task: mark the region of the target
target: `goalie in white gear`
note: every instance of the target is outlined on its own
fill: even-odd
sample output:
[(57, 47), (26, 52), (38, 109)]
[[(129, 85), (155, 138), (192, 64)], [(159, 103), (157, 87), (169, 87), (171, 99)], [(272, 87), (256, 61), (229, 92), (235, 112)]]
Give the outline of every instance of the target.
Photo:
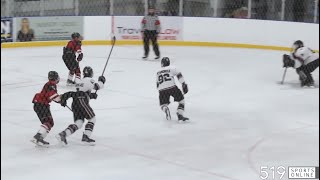
[(174, 78), (176, 76), (182, 85), (183, 91), (185, 95), (188, 91), (188, 87), (180, 71), (179, 71), (175, 68), (171, 66), (170, 65), (170, 60), (168, 57), (164, 57), (161, 61), (161, 65), (162, 69), (157, 72), (157, 88), (159, 92), (159, 98), (161, 109), (165, 112), (167, 120), (171, 120), (170, 110), (169, 110), (168, 106), (170, 103), (170, 98), (171, 96), (175, 99), (173, 100), (179, 103), (177, 110), (177, 114), (178, 118), (179, 121), (183, 121), (190, 120), (184, 116), (185, 103), (184, 96), (181, 91), (176, 85)]
[(67, 145), (66, 137), (72, 134), (83, 126), (84, 122), (84, 118), (88, 120), (88, 122), (85, 126), (85, 131), (82, 137), (82, 142), (90, 144), (94, 144), (95, 140), (91, 139), (90, 137), (94, 128), (95, 123), (96, 119), (95, 118), (95, 114), (89, 103), (90, 99), (96, 99), (98, 94), (90, 92), (93, 90), (98, 90), (103, 88), (105, 81), (105, 77), (101, 75), (98, 79), (98, 82), (95, 82), (93, 78), (93, 71), (91, 67), (88, 66), (83, 69), (84, 78), (80, 80), (81, 82), (76, 84), (77, 92), (70, 92), (64, 93), (61, 97), (61, 105), (66, 107), (66, 102), (69, 98), (73, 97), (72, 108), (74, 119), (74, 124), (70, 124), (67, 128), (56, 136), (57, 139)]
[(313, 50), (309, 48), (304, 46), (304, 43), (300, 40), (294, 42), (293, 46), (293, 50), (291, 54), (290, 55), (284, 54), (283, 57), (283, 67), (290, 67), (295, 68), (297, 73), (298, 73), (300, 82), (302, 87), (306, 86), (308, 87), (312, 87), (314, 86), (314, 82), (313, 78), (311, 74), (313, 71), (319, 67), (319, 54), (314, 52)]

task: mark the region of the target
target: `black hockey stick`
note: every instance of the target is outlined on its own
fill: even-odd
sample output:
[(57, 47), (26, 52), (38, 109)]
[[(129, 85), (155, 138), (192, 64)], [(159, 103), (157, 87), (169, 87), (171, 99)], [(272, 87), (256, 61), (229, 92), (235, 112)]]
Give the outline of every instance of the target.
[[(64, 107), (66, 107), (72, 112), (73, 112), (71, 108), (66, 104), (66, 106)], [(60, 102), (53, 100), (55, 102), (60, 104)]]
[(111, 49), (107, 60), (103, 70), (102, 75), (103, 76), (106, 69), (108, 63), (111, 55), (116, 41), (116, 37), (114, 36), (113, 35), (112, 42), (112, 48)]
[[(108, 63), (111, 55), (116, 41), (116, 37), (114, 35), (112, 38), (112, 46), (108, 57), (105, 65), (101, 76), (103, 76), (106, 69)], [(97, 89), (95, 93), (97, 93), (98, 90)]]
[(284, 84), (284, 81), (286, 76), (287, 70), (289, 68), (286, 67), (284, 72), (283, 75), (282, 79), (281, 84)]
[(65, 106), (72, 112), (73, 112), (71, 108), (67, 105)]

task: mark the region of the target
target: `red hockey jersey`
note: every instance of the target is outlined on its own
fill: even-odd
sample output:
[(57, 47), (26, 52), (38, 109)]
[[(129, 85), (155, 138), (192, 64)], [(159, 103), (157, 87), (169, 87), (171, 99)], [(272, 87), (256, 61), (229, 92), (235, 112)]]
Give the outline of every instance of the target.
[(35, 103), (41, 103), (47, 105), (53, 100), (57, 102), (61, 101), (60, 100), (60, 97), (58, 93), (57, 94), (57, 89), (56, 82), (54, 81), (48, 81), (43, 87), (42, 91), (39, 93), (35, 94), (35, 95), (32, 102)]
[(66, 47), (67, 48), (72, 49), (74, 53), (81, 53), (82, 49), (81, 48), (82, 43), (81, 45), (81, 41), (80, 41), (73, 40), (69, 41)]

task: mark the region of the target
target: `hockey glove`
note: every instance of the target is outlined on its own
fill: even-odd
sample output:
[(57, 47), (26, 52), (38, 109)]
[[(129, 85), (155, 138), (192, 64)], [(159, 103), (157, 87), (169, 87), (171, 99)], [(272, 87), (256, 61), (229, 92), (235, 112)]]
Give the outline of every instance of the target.
[(188, 87), (186, 83), (183, 83), (182, 85), (183, 93), (186, 94), (188, 93)]
[(97, 99), (98, 94), (96, 93), (90, 93), (89, 97), (90, 95), (90, 99)]
[(104, 84), (106, 80), (104, 76), (99, 76), (98, 81), (100, 81)]
[(285, 68), (290, 67), (294, 67), (295, 65), (295, 64), (294, 60), (291, 59), (289, 55), (285, 54), (283, 56), (283, 67), (287, 67)]
[(67, 93), (62, 94), (60, 98), (61, 98), (60, 102), (61, 106), (65, 107), (67, 104), (67, 100), (74, 95), (74, 92), (65, 92)]
[(80, 53), (77, 58), (77, 61), (81, 61), (83, 58), (83, 53)]
[(61, 106), (66, 107), (67, 103), (67, 100), (66, 99), (62, 99), (62, 97), (60, 102)]

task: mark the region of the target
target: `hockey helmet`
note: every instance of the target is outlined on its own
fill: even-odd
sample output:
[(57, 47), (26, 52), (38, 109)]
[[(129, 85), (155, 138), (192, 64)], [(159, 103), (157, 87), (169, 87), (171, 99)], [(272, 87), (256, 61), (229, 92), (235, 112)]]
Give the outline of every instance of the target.
[(84, 66), (83, 73), (84, 77), (88, 77), (92, 78), (93, 76), (93, 70), (90, 66), (86, 66), (85, 68)]
[(57, 72), (55, 71), (49, 71), (48, 76), (48, 80), (56, 81), (56, 83), (59, 83), (60, 79), (60, 78)]
[(298, 40), (294, 42), (292, 47), (294, 51), (298, 49), (299, 48), (304, 47), (304, 43), (300, 40)]
[(78, 32), (74, 32), (74, 34), (73, 32), (71, 36), (73, 40), (75, 38), (80, 38), (80, 34)]
[(163, 57), (161, 61), (161, 67), (165, 67), (170, 65), (170, 59), (167, 57)]

